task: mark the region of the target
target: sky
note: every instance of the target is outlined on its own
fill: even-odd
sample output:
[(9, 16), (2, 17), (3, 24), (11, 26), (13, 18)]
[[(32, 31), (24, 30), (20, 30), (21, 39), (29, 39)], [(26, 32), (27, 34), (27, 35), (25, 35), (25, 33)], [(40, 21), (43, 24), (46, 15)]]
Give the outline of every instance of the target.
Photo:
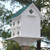
[[(4, 7), (7, 8), (9, 10), (10, 10), (14, 13), (18, 11), (18, 10), (22, 8), (22, 7), (19, 3), (15, 4), (17, 3), (14, 4), (16, 5), (10, 6), (11, 1), (6, 2), (4, 3), (5, 2), (0, 2), (1, 3), (6, 6)], [(47, 44), (43, 42), (41, 43), (42, 47), (46, 47), (47, 45)], [(6, 30), (11, 27), (8, 25), (4, 26), (4, 27), (8, 26), (7, 27)], [(3, 47), (1, 42), (0, 43), (0, 48), (2, 48)], [(42, 8), (43, 13), (44, 12), (46, 12), (46, 9), (43, 10)], [(15, 6), (13, 11), (12, 10), (13, 6)], [(0, 42), (1, 40), (2, 42), (2, 38), (0, 38)], [(0, 23), (1, 25), (1, 21)], [(18, 7), (19, 6), (21, 7)]]

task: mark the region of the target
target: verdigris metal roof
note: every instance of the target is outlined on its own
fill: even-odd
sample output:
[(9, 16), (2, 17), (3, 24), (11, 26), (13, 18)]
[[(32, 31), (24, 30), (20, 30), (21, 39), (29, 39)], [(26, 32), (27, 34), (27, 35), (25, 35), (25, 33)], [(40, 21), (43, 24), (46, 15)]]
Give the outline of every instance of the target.
[(8, 21), (20, 15), (24, 10), (28, 8), (31, 4), (27, 5), (26, 7), (24, 7), (17, 12), (9, 19), (8, 20)]

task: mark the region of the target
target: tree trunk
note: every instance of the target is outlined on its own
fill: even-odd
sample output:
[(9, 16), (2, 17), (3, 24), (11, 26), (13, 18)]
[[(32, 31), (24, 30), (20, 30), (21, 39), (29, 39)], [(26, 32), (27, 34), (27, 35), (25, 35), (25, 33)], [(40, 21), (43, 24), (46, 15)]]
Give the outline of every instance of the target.
[(22, 50), (29, 50), (29, 46), (22, 46)]
[(37, 43), (37, 50), (40, 50), (41, 48), (41, 40), (38, 40)]

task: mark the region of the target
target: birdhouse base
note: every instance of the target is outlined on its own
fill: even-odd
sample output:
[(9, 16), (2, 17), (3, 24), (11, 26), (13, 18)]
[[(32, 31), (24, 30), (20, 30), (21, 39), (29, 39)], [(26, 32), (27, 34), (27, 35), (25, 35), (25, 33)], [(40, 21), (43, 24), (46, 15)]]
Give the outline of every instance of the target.
[(14, 40), (18, 42), (20, 46), (32, 46), (32, 43), (38, 40), (43, 39), (45, 38), (43, 37), (24, 37), (18, 36), (20, 37), (11, 37), (6, 39), (9, 40)]

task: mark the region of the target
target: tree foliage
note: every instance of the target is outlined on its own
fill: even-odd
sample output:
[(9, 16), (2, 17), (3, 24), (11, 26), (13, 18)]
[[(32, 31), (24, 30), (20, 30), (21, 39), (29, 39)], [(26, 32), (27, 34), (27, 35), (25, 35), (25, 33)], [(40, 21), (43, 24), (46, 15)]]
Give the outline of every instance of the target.
[(19, 46), (19, 45), (16, 41), (12, 40), (5, 40), (7, 41), (3, 42), (3, 46), (5, 49), (6, 50), (21, 50), (21, 46)]
[[(4, 7), (6, 6), (1, 4), (0, 9), (0, 23), (1, 21), (0, 28), (0, 37), (4, 38), (3, 39), (3, 40), (11, 36), (11, 34), (10, 30), (5, 31), (7, 30), (5, 29), (8, 27), (4, 27), (10, 23), (7, 23), (7, 20), (13, 15), (12, 11), (9, 10)], [(2, 41), (4, 49), (7, 50), (21, 50), (21, 48), (17, 42), (12, 40), (5, 40), (3, 43)], [(6, 0), (1, 0), (4, 1)]]
[(47, 22), (49, 21), (45, 19), (45, 20), (42, 21), (42, 30), (41, 28), (42, 36), (48, 37), (47, 38), (49, 41), (50, 39), (50, 22)]
[(5, 38), (3, 39), (10, 37), (11, 35), (11, 34), (8, 29), (8, 31), (3, 31), (5, 30), (0, 29), (0, 37)]
[[(44, 4), (48, 2), (50, 3), (50, 0), (12, 0), (12, 1), (16, 1), (20, 3), (20, 4), (27, 5), (33, 3), (36, 5), (39, 10), (43, 7), (50, 7), (50, 5), (48, 4)], [(14, 2), (12, 2), (12, 3), (13, 3)]]

